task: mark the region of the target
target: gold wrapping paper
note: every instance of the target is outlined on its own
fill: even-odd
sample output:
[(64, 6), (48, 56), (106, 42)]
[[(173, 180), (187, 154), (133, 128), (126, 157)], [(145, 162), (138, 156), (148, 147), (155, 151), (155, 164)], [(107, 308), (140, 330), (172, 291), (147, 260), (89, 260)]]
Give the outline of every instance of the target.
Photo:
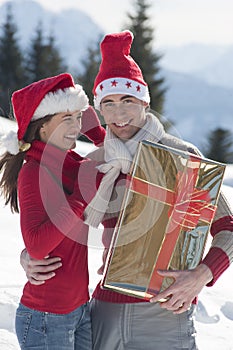
[(162, 145), (144, 141), (139, 144), (130, 175), (129, 185), (126, 190), (120, 215), (114, 233), (105, 268), (102, 287), (126, 294), (148, 299), (170, 285), (173, 281), (166, 278), (161, 278), (156, 272), (158, 268), (177, 270), (190, 269), (196, 267), (202, 258), (207, 237), (214, 214), (225, 169), (225, 165)]

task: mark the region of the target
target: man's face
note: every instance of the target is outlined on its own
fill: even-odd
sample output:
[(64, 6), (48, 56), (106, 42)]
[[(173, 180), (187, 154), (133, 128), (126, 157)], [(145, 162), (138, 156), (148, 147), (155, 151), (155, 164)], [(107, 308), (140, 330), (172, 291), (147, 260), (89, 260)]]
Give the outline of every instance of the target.
[(127, 140), (131, 138), (142, 128), (146, 121), (145, 107), (148, 105), (146, 103), (134, 97), (128, 95), (120, 94), (112, 94), (114, 95), (109, 95), (103, 98), (101, 102), (101, 106), (100, 111), (106, 123), (111, 130), (118, 138), (122, 139)]

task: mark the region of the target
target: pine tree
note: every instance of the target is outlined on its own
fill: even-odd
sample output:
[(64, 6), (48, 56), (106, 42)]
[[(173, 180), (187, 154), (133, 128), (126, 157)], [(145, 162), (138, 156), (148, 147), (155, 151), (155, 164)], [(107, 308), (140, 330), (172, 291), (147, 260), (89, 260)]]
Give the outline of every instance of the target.
[(46, 61), (48, 74), (47, 76), (51, 75), (52, 76), (65, 72), (67, 69), (67, 67), (61, 55), (57, 46), (56, 47), (55, 37), (51, 34), (49, 35), (47, 45), (45, 45), (45, 54), (47, 58), (47, 63)]
[(44, 46), (43, 42), (44, 40), (42, 30), (41, 23), (39, 23), (37, 28), (35, 37), (31, 40), (31, 45), (28, 51), (28, 56), (26, 66), (26, 70), (28, 74), (29, 79), (28, 83), (39, 80), (45, 77), (44, 69), (45, 71), (46, 67), (43, 65), (45, 64), (44, 59)]
[(208, 148), (206, 152), (205, 153), (206, 157), (210, 158), (210, 159), (225, 163), (232, 163), (233, 161), (233, 134), (228, 130), (221, 128), (217, 128), (210, 133), (209, 134), (207, 138), (208, 144)]
[[(83, 87), (89, 99), (89, 102), (92, 106), (93, 102), (93, 95), (92, 91), (94, 84), (94, 80), (98, 72), (101, 61), (101, 55), (99, 45), (99, 40), (97, 43), (87, 48), (87, 56), (86, 58), (82, 60), (82, 63), (84, 68), (83, 73), (78, 75), (78, 80)], [(83, 141), (90, 142), (90, 140), (83, 135), (82, 135), (78, 138)], [(100, 114), (96, 111), (100, 119), (101, 124), (104, 126), (104, 121)]]
[(150, 107), (155, 111), (161, 114), (163, 113), (165, 94), (166, 91), (164, 78), (162, 77), (159, 65), (159, 60), (161, 59), (161, 55), (156, 53), (153, 51), (154, 31), (149, 22), (150, 20), (147, 14), (151, 6), (146, 0), (135, 0), (134, 2), (135, 14), (128, 13), (128, 19), (129, 23), (128, 27), (134, 35), (134, 39), (131, 50), (131, 55), (139, 65), (142, 71), (144, 78), (148, 85), (150, 93), (151, 99)]
[(59, 74), (65, 71), (66, 67), (60, 55), (59, 51), (56, 47), (54, 38), (51, 34), (47, 39), (44, 37), (41, 23), (39, 23), (36, 30), (36, 35), (31, 41), (31, 45), (28, 51), (28, 55), (25, 68), (27, 72), (29, 80), (28, 83), (42, 79), (51, 76)]
[(98, 72), (101, 61), (101, 57), (99, 45), (99, 41), (93, 45), (88, 47), (87, 50), (87, 56), (82, 60), (82, 64), (84, 68), (83, 73), (78, 75), (78, 79), (83, 87), (89, 98), (90, 104), (92, 104), (93, 99), (93, 95), (92, 91), (94, 84), (94, 80)]
[(23, 64), (23, 56), (20, 47), (18, 43), (17, 34), (17, 29), (15, 25), (11, 10), (11, 6), (8, 4), (7, 10), (7, 14), (5, 23), (3, 24), (2, 31), (0, 38), (0, 114), (6, 117), (10, 117), (11, 107), (11, 96), (13, 91), (17, 89), (22, 88), (25, 84), (25, 76)]

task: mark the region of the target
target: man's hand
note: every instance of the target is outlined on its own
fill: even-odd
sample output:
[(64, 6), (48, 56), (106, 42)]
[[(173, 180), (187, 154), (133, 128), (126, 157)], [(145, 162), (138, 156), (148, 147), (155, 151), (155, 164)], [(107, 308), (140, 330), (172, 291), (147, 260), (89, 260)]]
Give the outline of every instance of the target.
[(103, 274), (105, 265), (108, 252), (108, 249), (106, 248), (105, 247), (102, 255), (102, 259), (103, 263), (102, 265), (97, 271), (98, 274), (101, 275)]
[(25, 248), (21, 253), (20, 258), (20, 263), (25, 271), (28, 280), (31, 284), (38, 285), (44, 284), (46, 280), (48, 280), (54, 277), (55, 275), (55, 270), (62, 266), (61, 259), (62, 258), (57, 257), (53, 257), (51, 258), (48, 256), (41, 260), (32, 259)]
[(165, 308), (168, 310), (173, 311), (174, 314), (180, 314), (188, 310), (193, 300), (200, 292), (207, 283), (210, 282), (213, 277), (211, 271), (205, 264), (201, 264), (192, 270), (176, 271), (158, 271), (159, 275), (166, 277), (170, 277), (174, 279), (174, 283), (165, 290), (150, 299), (150, 302), (158, 302), (162, 300), (166, 300), (163, 302), (161, 302), (161, 308)]

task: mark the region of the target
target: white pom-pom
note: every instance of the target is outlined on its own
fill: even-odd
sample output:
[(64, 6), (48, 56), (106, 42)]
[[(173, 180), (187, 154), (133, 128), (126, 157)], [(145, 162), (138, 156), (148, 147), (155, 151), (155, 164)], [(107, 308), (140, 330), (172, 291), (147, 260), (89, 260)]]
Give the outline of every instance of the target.
[(18, 154), (19, 150), (18, 143), (17, 133), (13, 131), (8, 132), (10, 133), (4, 135), (0, 137), (0, 142), (1, 146), (5, 148), (10, 154), (14, 155)]

